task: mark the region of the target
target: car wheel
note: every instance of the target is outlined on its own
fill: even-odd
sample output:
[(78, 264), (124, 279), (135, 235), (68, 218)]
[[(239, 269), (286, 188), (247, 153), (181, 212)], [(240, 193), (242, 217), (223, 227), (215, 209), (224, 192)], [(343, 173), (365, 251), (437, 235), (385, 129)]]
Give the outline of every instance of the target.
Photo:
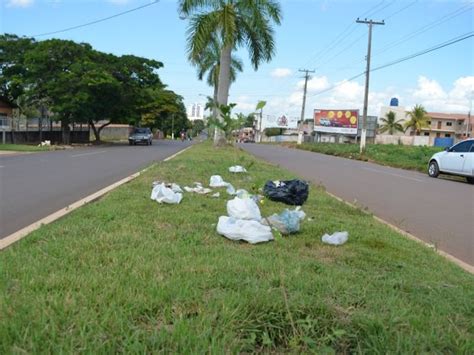
[(429, 163), (428, 174), (429, 176), (434, 178), (438, 177), (439, 173), (439, 167), (436, 161), (435, 162), (434, 160)]
[(138, 144), (135, 142), (132, 144), (136, 146)]
[(150, 145), (152, 145), (152, 140), (150, 140)]
[(466, 177), (467, 182), (471, 184), (474, 184), (474, 177)]
[(133, 144), (130, 140), (129, 143), (130, 146)]

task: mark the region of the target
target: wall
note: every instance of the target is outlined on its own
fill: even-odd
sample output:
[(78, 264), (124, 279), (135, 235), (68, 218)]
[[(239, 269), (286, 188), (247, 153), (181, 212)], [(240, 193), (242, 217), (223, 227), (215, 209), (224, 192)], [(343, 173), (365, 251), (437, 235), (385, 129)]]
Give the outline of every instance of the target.
[(377, 135), (375, 141), (376, 144), (398, 144), (407, 145), (422, 146), (426, 146), (430, 145), (430, 137), (426, 136), (406, 136), (384, 135)]
[[(127, 140), (132, 127), (126, 125), (114, 124), (104, 127), (101, 132), (100, 135), (101, 140)], [(91, 139), (95, 141), (95, 137), (92, 130), (91, 129), (90, 135), (91, 133)]]
[[(6, 132), (6, 143), (13, 143), (12, 134), (14, 139), (15, 144), (29, 143), (34, 144), (40, 144), (39, 131), (28, 131), (30, 132), (22, 131), (17, 131), (11, 132)], [(89, 132), (86, 130), (82, 131), (70, 131), (70, 143), (89, 143)], [(42, 131), (42, 141), (50, 140), (52, 144), (62, 144), (62, 131)]]

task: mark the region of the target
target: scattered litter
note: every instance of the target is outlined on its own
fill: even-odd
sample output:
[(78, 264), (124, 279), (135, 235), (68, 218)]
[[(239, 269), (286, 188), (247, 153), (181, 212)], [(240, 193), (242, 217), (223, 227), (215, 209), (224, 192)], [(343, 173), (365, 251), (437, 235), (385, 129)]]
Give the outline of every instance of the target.
[(308, 197), (308, 193), (309, 187), (307, 183), (303, 181), (298, 179), (283, 181), (269, 181), (265, 184), (264, 189), (264, 194), (270, 199), (274, 201), (282, 202), (289, 205), (301, 206), (305, 203)]
[(262, 224), (269, 225), (280, 232), (285, 235), (298, 232), (300, 229), (300, 223), (306, 216), (304, 212), (298, 207), (294, 210), (285, 209), (282, 213), (278, 214), (274, 214), (267, 218), (262, 219)]
[(210, 182), (209, 186), (212, 187), (226, 187), (230, 184), (226, 182), (225, 182), (221, 176), (219, 175), (214, 175), (210, 177)]
[[(163, 183), (154, 186), (151, 195), (151, 199), (156, 201), (160, 203), (179, 204), (181, 201), (183, 196), (182, 193), (173, 191), (172, 189), (168, 187)], [(175, 187), (179, 187), (177, 184)]]
[(184, 187), (184, 190), (188, 192), (192, 192), (200, 194), (207, 194), (211, 192), (212, 192), (212, 190), (208, 188), (204, 188), (201, 183), (197, 182), (195, 182), (195, 187), (192, 188), (187, 186)]
[(211, 196), (214, 198), (219, 198), (220, 197), (220, 193), (218, 192), (216, 193), (215, 193)]
[(252, 220), (261, 221), (261, 214), (258, 206), (253, 199), (249, 198), (241, 198), (235, 197), (234, 199), (227, 202), (227, 211), (229, 216), (237, 219)]
[(345, 232), (335, 232), (335, 233), (331, 235), (325, 234), (322, 238), (322, 242), (333, 245), (341, 245), (347, 242), (348, 238), (348, 232), (344, 231)]
[(178, 193), (182, 193), (183, 191), (179, 185), (175, 183), (168, 183), (159, 181), (155, 181), (152, 183), (152, 187), (154, 187), (158, 185), (164, 184), (164, 186), (172, 190), (173, 192)]
[(40, 147), (47, 146), (51, 146), (51, 142), (50, 140), (46, 140), (39, 143), (41, 144), (37, 145)]
[(236, 193), (235, 189), (232, 184), (228, 183), (227, 184), (227, 188), (226, 190), (227, 194), (231, 195), (235, 195)]
[(253, 220), (236, 219), (231, 217), (221, 216), (219, 219), (217, 226), (217, 232), (231, 240), (244, 240), (251, 244), (270, 241), (274, 239), (270, 227)]
[(248, 171), (243, 167), (239, 165), (235, 165), (237, 166), (233, 166), (229, 168), (229, 172), (234, 173), (244, 173)]
[(253, 195), (249, 194), (247, 190), (243, 189), (238, 189), (235, 193), (236, 197), (241, 198), (251, 198), (252, 196)]

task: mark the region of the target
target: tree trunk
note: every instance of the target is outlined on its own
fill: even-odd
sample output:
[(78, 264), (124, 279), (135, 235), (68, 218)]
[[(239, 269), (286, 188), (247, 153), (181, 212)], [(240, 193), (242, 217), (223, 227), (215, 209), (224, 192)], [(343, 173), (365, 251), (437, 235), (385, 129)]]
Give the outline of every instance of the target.
[(66, 145), (69, 145), (70, 143), (70, 129), (68, 121), (62, 120), (61, 119), (62, 137), (62, 143)]
[(90, 120), (89, 123), (93, 131), (95, 138), (95, 144), (100, 144), (100, 134), (102, 130), (102, 129), (111, 124), (111, 122), (110, 121), (103, 125), (98, 128), (97, 128), (92, 120)]
[[(219, 105), (227, 105), (228, 101), (229, 92), (230, 86), (230, 71), (231, 61), (232, 45), (227, 45), (221, 50), (219, 76), (217, 97), (217, 101)], [(220, 129), (216, 128), (214, 138), (214, 145), (218, 145), (222, 144), (225, 139), (224, 132)], [(221, 114), (219, 109), (217, 109), (218, 117), (222, 122)]]

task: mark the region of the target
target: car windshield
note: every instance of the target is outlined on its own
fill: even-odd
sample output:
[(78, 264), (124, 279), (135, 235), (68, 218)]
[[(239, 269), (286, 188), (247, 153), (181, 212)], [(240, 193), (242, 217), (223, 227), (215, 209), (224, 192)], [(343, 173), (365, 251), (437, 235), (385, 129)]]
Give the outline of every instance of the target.
[(148, 129), (146, 128), (138, 128), (134, 130), (134, 134), (146, 134), (148, 133)]

